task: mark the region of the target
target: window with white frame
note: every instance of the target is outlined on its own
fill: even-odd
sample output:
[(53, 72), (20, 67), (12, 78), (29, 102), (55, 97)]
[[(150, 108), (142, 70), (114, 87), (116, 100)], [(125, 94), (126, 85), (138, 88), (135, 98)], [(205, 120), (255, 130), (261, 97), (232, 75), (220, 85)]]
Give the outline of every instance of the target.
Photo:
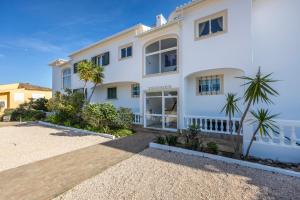
[(131, 87), (131, 95), (134, 99), (135, 98), (140, 96), (140, 85), (138, 84), (132, 84)]
[(177, 50), (178, 52), (177, 39), (175, 38), (167, 38), (165, 39), (159, 40), (152, 43), (146, 46), (145, 51), (145, 75), (157, 74), (177, 71)]
[(70, 89), (71, 87), (71, 69), (69, 68), (65, 69), (64, 69), (62, 73), (62, 80), (63, 78), (62, 82), (62, 85), (63, 89)]
[(204, 76), (197, 78), (197, 94), (202, 95), (213, 95), (222, 94), (223, 92), (223, 75), (213, 75), (211, 76)]
[(227, 10), (214, 14), (195, 21), (195, 39), (201, 39), (216, 35), (223, 33), (225, 33), (227, 30)]
[(106, 52), (104, 53), (94, 57), (92, 57), (91, 61), (95, 64), (99, 66), (105, 66), (109, 65), (110, 61), (110, 56), (109, 52)]
[(120, 59), (124, 59), (130, 57), (132, 57), (132, 44), (128, 45), (127, 45), (120, 48)]

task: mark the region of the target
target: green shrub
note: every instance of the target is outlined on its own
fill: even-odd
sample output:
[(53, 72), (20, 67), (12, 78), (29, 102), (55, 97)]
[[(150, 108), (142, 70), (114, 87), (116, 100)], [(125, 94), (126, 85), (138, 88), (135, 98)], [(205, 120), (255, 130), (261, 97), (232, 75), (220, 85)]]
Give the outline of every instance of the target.
[(48, 100), (45, 98), (38, 98), (40, 99), (33, 100), (32, 99), (30, 103), (32, 108), (32, 109), (39, 110), (47, 112), (48, 110), (47, 106)]
[(85, 126), (82, 124), (84, 123), (82, 119), (82, 109), (85, 102), (84, 95), (81, 93), (73, 93), (69, 91), (68, 90), (66, 94), (62, 94), (58, 92), (48, 101), (47, 106), (48, 110), (55, 113), (56, 117), (55, 122), (59, 124), (64, 124), (65, 121), (70, 121), (70, 124), (74, 125), (76, 124), (81, 126), (81, 127)]
[(176, 146), (177, 142), (177, 139), (178, 137), (174, 135), (167, 135), (166, 137), (166, 141), (169, 146)]
[(122, 107), (120, 107), (117, 111), (117, 117), (115, 121), (113, 122), (113, 126), (118, 129), (127, 129), (131, 128), (133, 116), (131, 109)]
[(45, 119), (46, 115), (45, 112), (36, 110), (28, 110), (22, 107), (21, 107), (14, 110), (11, 115), (11, 121), (34, 121), (41, 120)]
[(217, 154), (218, 152), (218, 145), (214, 142), (211, 142), (207, 143), (207, 150), (212, 153)]
[(101, 104), (97, 103), (98, 104), (90, 104), (84, 107), (83, 112), (83, 118), (87, 123), (88, 124), (94, 128), (99, 129), (106, 129), (112, 127), (113, 127), (113, 122), (115, 122), (118, 116), (117, 110), (115, 108), (112, 104), (106, 103)]
[(166, 144), (166, 140), (164, 136), (158, 136), (155, 141), (157, 142), (155, 143), (162, 144), (164, 144), (162, 145)]
[(199, 135), (200, 129), (199, 125), (197, 125), (194, 123), (188, 126), (190, 127), (188, 129), (190, 133), (190, 139), (194, 139), (197, 135), (198, 133)]

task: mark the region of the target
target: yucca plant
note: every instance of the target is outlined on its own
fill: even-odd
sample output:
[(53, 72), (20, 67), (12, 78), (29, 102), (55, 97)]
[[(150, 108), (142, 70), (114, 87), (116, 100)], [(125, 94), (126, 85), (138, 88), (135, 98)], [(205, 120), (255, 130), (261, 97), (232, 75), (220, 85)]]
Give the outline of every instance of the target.
[[(261, 72), (260, 66), (255, 77), (254, 78), (245, 76), (239, 77), (237, 78), (239, 78), (246, 81), (246, 83), (242, 85), (247, 87), (247, 88), (244, 94), (244, 102), (246, 105), (246, 107), (240, 120), (239, 126), (237, 132), (238, 136), (239, 134), (240, 136), (243, 125), (246, 116), (249, 110), (251, 105), (254, 105), (261, 102), (268, 104), (269, 104), (273, 103), (271, 99), (271, 96), (275, 96), (279, 95), (279, 94), (276, 90), (269, 85), (272, 83), (276, 82), (278, 81), (271, 78), (272, 74), (263, 75)], [(240, 151), (239, 149), (240, 145), (240, 141), (238, 140), (236, 148), (238, 153)]]
[(251, 113), (254, 118), (251, 123), (252, 124), (257, 124), (257, 128), (255, 130), (253, 134), (250, 142), (247, 149), (245, 157), (247, 159), (249, 155), (250, 149), (255, 139), (258, 132), (259, 132), (261, 136), (265, 136), (268, 135), (271, 139), (270, 130), (271, 132), (279, 134), (278, 129), (279, 131), (279, 128), (274, 120), (279, 114), (276, 114), (272, 115), (268, 109), (260, 109), (256, 111), (258, 112), (252, 111), (251, 112)]
[(236, 97), (236, 94), (230, 93), (229, 92), (226, 96), (226, 102), (224, 106), (221, 111), (221, 112), (225, 112), (226, 116), (228, 116), (229, 124), (229, 130), (232, 135), (233, 133), (233, 126), (232, 117), (234, 117), (236, 113), (241, 113), (241, 112), (237, 104), (240, 99), (241, 98)]
[(94, 82), (94, 85), (92, 89), (92, 91), (88, 99), (88, 103), (90, 103), (92, 97), (97, 86), (98, 85), (102, 83), (104, 78), (104, 68), (100, 66), (95, 66), (97, 67), (93, 67), (92, 74), (91, 78), (90, 76), (90, 80), (93, 84)]

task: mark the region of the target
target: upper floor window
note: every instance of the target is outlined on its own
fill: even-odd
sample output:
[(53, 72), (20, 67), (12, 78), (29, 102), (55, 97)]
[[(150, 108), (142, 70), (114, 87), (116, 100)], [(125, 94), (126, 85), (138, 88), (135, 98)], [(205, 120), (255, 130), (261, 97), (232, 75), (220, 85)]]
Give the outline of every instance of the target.
[(79, 62), (73, 64), (73, 72), (74, 74), (78, 73), (78, 66), (80, 62), (85, 62), (88, 60), (83, 60)]
[(223, 33), (225, 33), (227, 30), (227, 10), (214, 14), (195, 21), (195, 39), (201, 39), (216, 35)]
[(178, 48), (177, 43), (177, 39), (175, 38), (166, 38), (168, 39), (163, 39), (152, 43), (145, 47), (145, 75), (156, 74), (171, 72), (177, 71), (177, 52)]
[(197, 80), (198, 87), (197, 92), (197, 94), (202, 95), (213, 95), (222, 94), (223, 92), (223, 75), (216, 75), (212, 76), (207, 76), (199, 77)]
[(139, 97), (140, 95), (140, 85), (138, 84), (132, 84), (131, 87), (131, 96), (135, 98), (135, 97)]
[(64, 69), (62, 73), (62, 77), (63, 79), (62, 83), (63, 89), (70, 89), (71, 87), (71, 69), (69, 68), (65, 69)]
[(129, 58), (127, 57), (132, 57), (132, 44), (128, 44), (130, 45), (122, 46), (120, 49), (120, 59)]
[(111, 88), (107, 88), (107, 99), (117, 99), (117, 88), (115, 87)]
[(94, 57), (91, 58), (93, 59), (91, 59), (93, 63), (99, 66), (105, 66), (109, 65), (110, 55), (109, 57), (109, 52), (106, 52), (104, 53)]

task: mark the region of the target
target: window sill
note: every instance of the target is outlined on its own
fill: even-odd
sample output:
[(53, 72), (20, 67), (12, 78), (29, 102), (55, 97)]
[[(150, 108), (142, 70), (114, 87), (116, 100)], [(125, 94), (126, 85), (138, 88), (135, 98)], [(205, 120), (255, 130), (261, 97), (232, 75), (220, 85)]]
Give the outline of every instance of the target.
[(130, 57), (119, 58), (119, 61), (123, 61), (131, 58), (134, 56), (128, 56)]
[(107, 101), (112, 100), (118, 100), (118, 98), (106, 98), (106, 100), (109, 100)]
[(179, 73), (178, 69), (177, 71), (173, 71), (169, 72), (159, 73), (153, 74), (143, 75), (143, 78), (147, 78), (159, 76), (170, 75), (178, 74)]

